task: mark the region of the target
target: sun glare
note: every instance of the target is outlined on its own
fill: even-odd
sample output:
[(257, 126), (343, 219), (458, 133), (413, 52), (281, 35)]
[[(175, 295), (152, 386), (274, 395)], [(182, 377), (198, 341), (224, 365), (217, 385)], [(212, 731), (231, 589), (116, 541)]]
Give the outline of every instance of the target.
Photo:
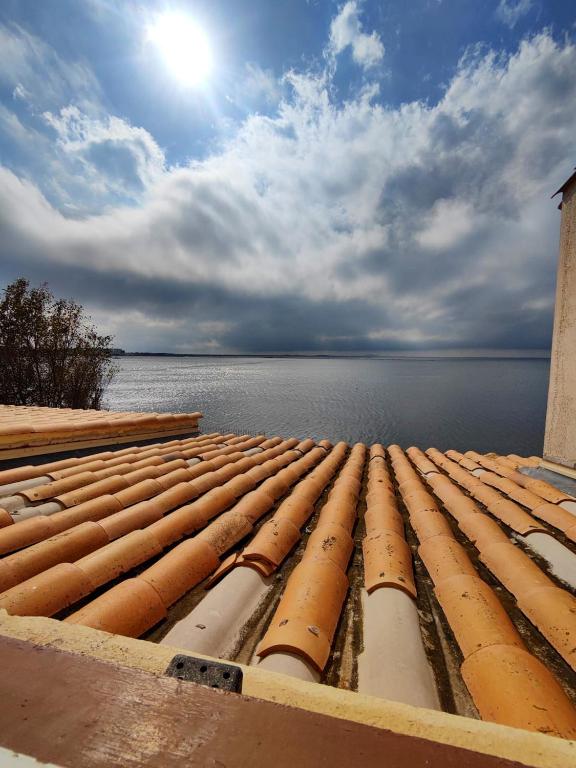
[(212, 69), (212, 54), (208, 38), (203, 30), (190, 17), (180, 14), (170, 14), (161, 15), (148, 31), (148, 39), (155, 44), (171, 73), (183, 84), (189, 86), (198, 86), (205, 82), (209, 76)]

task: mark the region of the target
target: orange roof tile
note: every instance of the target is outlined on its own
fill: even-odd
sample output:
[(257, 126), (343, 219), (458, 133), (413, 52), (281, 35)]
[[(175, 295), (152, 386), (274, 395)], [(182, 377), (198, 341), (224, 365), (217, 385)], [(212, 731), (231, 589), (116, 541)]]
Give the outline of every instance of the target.
[[(435, 593), (465, 658), (462, 674), (482, 718), (526, 728), (546, 731), (569, 738), (574, 732), (575, 712), (565, 694), (548, 670), (526, 652), (521, 638), (500, 602), (488, 585), (470, 571), (472, 564), (460, 547), (448, 542), (453, 536), (450, 532), (421, 542), (421, 554), (435, 581)], [(499, 526), (480, 512), (466, 511), (458, 521), (461, 529), (489, 525), (475, 541), (482, 553), (485, 547), (494, 546), (502, 533)], [(538, 622), (553, 645), (559, 625), (564, 627), (564, 639), (576, 637), (574, 629), (563, 620), (550, 627), (550, 617), (539, 611), (536, 603), (530, 603), (537, 614), (532, 620)], [(501, 693), (497, 671), (492, 671), (488, 659), (501, 659), (493, 649), (501, 649), (506, 659), (524, 659), (524, 663), (510, 662), (506, 670), (506, 687)], [(401, 469), (403, 478), (408, 475), (407, 458), (399, 451), (395, 451), (392, 460), (394, 470)], [(568, 608), (567, 598), (571, 595), (555, 595), (554, 608), (556, 615)], [(511, 715), (511, 706), (516, 696), (529, 696), (528, 700)], [(437, 492), (441, 495), (447, 492), (447, 484), (436, 482)], [(514, 555), (517, 567), (524, 553), (519, 550)], [(444, 457), (441, 462), (447, 467), (454, 463)], [(524, 568), (524, 574), (533, 579), (528, 570)], [(504, 535), (503, 542), (508, 545), (508, 540)], [(491, 549), (493, 559), (497, 553)]]
[[(435, 585), (435, 596), (426, 588), (419, 600), (423, 628), (434, 653), (442, 653), (454, 636), (464, 656), (461, 673), (482, 718), (562, 736), (574, 736), (574, 710), (550, 671), (526, 651), (511, 618), (493, 590), (479, 578), (475, 565), (478, 558), (513, 597), (528, 620), (521, 625), (522, 634), (541, 649), (552, 648), (574, 666), (575, 598), (553, 582), (526, 550), (510, 540), (499, 520), (530, 539), (532, 532), (548, 530), (539, 520), (576, 538), (576, 517), (557, 505), (567, 494), (517, 471), (540, 460), (448, 451), (408, 449), (410, 460), (398, 446), (355, 446), (347, 455), (347, 445), (258, 437), (215, 434), (158, 442), (0, 472), (0, 554), (0, 606), (12, 614), (53, 616), (83, 600), (85, 604), (64, 620), (136, 638), (166, 618), (174, 603), (209, 577), (209, 585), (236, 566), (250, 567), (266, 578), (278, 568), (277, 583), (284, 586), (281, 600), (257, 651), (264, 656), (288, 651), (321, 671), (326, 667), (337, 632), (339, 654), (333, 654), (327, 680), (332, 682), (335, 668), (345, 669), (356, 640), (350, 638), (350, 628), (358, 619), (358, 580), (355, 574), (349, 603), (347, 574), (354, 545), (366, 531), (362, 545), (366, 591), (389, 589), (416, 599), (417, 589), (410, 548), (404, 537), (405, 506), (419, 543), (418, 553)], [(174, 416), (66, 412), (66, 417), (49, 425), (49, 418), (33, 416), (34, 435), (101, 434), (106, 430), (149, 430), (179, 423)], [(299, 563), (291, 570), (300, 553), (294, 548), (320, 497), (333, 481)], [(429, 597), (435, 614), (442, 607), (451, 630), (425, 622)], [(364, 525), (355, 526), (358, 502), (365, 502)], [(9, 505), (14, 514), (2, 509), (2, 498), (17, 497)], [(243, 540), (255, 530), (260, 519), (265, 521), (242, 549)], [(268, 611), (277, 594), (269, 585)], [(555, 656), (554, 671), (560, 675), (563, 663)], [(466, 535), (476, 549), (458, 542)], [(480, 501), (497, 520), (482, 512)], [(399, 508), (396, 482), (404, 504)], [(353, 574), (362, 558), (353, 559)], [(187, 610), (183, 601), (175, 611)]]
[(492, 645), (509, 645), (523, 648), (524, 644), (506, 612), (490, 587), (476, 575), (463, 574), (444, 579), (435, 586), (435, 593), (465, 658), (482, 648)]
[(461, 671), (465, 682), (483, 719), (511, 726), (571, 739), (576, 738), (576, 711), (558, 683), (542, 663), (524, 649), (508, 645), (492, 645), (477, 652), (465, 659)]

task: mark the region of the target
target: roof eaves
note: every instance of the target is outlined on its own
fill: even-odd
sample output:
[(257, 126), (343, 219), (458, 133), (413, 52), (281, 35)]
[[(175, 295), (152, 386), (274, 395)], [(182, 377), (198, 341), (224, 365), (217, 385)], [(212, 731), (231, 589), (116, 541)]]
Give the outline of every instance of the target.
[(562, 186), (551, 196), (551, 200), (552, 199), (556, 196), (561, 193), (574, 181), (576, 181), (576, 167), (573, 174), (562, 184)]

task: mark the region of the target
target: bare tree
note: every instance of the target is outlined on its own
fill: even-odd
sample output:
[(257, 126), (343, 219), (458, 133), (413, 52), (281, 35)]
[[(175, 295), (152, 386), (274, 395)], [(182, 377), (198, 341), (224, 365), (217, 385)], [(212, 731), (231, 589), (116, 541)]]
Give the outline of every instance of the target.
[(31, 288), (28, 280), (20, 278), (5, 288), (3, 298), (0, 302), (0, 402), (5, 404), (84, 408), (100, 408), (104, 391), (116, 372), (111, 360), (111, 336), (99, 335), (80, 305), (72, 300), (56, 299), (45, 284)]

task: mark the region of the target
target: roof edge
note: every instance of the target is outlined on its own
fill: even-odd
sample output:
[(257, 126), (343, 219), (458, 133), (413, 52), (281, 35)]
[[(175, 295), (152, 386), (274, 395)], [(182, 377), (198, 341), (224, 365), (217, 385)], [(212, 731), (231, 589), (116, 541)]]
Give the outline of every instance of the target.
[(556, 196), (561, 193), (574, 181), (576, 181), (576, 168), (575, 166), (574, 172), (562, 185), (551, 197), (552, 200), (555, 196)]

